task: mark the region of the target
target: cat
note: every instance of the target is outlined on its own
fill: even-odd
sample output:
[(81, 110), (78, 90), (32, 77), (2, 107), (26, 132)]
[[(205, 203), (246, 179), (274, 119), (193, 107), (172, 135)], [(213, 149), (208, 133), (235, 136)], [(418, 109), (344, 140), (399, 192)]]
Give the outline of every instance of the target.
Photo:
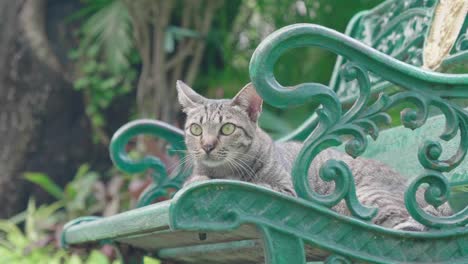
[[(258, 126), (258, 119), (262, 110), (262, 100), (251, 83), (247, 84), (233, 99), (208, 99), (198, 94), (191, 88), (181, 81), (177, 81), (178, 100), (187, 116), (185, 127), (185, 141), (187, 148), (187, 154), (193, 163), (193, 175), (184, 183), (184, 187), (194, 182), (215, 179), (228, 179), (246, 181), (292, 196), (296, 196), (291, 177), (293, 163), (303, 145), (299, 142), (274, 142), (269, 135)], [(334, 189), (334, 184), (319, 179), (318, 173), (319, 169), (325, 161), (332, 159), (344, 161), (350, 168), (354, 176), (356, 187), (357, 197), (364, 205), (379, 208), (378, 213), (373, 219), (373, 223), (390, 228), (415, 231), (420, 231), (425, 228), (409, 216), (404, 204), (405, 178), (388, 166), (378, 161), (359, 157), (355, 159), (344, 153), (333, 149), (328, 149), (321, 152), (314, 160), (309, 170), (309, 181), (313, 181), (314, 190), (321, 194), (328, 193)], [(343, 201), (332, 208), (337, 212), (346, 215), (351, 215)], [(420, 193), (418, 199), (424, 203)]]

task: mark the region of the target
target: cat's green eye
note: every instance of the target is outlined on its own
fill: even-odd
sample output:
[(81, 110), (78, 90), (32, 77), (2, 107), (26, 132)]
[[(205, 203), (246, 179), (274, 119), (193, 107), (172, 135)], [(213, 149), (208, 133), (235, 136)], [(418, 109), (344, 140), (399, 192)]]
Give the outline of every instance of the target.
[(224, 135), (228, 135), (232, 134), (235, 130), (235, 128), (236, 128), (234, 124), (230, 123), (228, 123), (224, 124), (221, 128), (221, 133)]
[(196, 124), (192, 124), (190, 127), (190, 131), (192, 135), (196, 136), (200, 136), (202, 133), (202, 129), (200, 125)]

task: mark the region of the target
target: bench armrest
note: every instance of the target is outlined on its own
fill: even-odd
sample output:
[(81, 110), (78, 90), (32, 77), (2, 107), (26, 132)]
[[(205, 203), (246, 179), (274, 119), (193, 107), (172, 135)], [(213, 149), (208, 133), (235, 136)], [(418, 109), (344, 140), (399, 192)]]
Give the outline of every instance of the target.
[(313, 246), (306, 253), (331, 255), (326, 263), (333, 263), (332, 258), (343, 258), (338, 263), (351, 263), (351, 261), (370, 263), (427, 263), (431, 262), (446, 263), (463, 263), (468, 256), (465, 244), (468, 240), (468, 229), (453, 229), (428, 232), (409, 232), (393, 230), (370, 224), (364, 221), (341, 215), (322, 206), (304, 200), (291, 197), (250, 183), (221, 180), (214, 180), (195, 184), (178, 192), (171, 201), (170, 216), (171, 229), (178, 230), (219, 231), (234, 230), (247, 223), (256, 225), (262, 234), (266, 254), (270, 257), (270, 263), (305, 263), (304, 243)]
[(110, 146), (110, 152), (111, 158), (115, 166), (125, 173), (133, 174), (144, 172), (149, 169), (153, 169), (152, 173), (153, 183), (141, 195), (136, 207), (141, 207), (150, 204), (157, 199), (169, 196), (169, 188), (176, 191), (180, 189), (183, 183), (190, 175), (192, 171), (191, 167), (178, 166), (173, 173), (174, 177), (169, 177), (165, 164), (157, 157), (148, 155), (140, 159), (135, 159), (131, 158), (126, 148), (129, 141), (137, 136), (150, 135), (164, 140), (169, 143), (169, 147), (167, 151), (169, 155), (177, 155), (180, 160), (184, 160), (186, 153), (186, 147), (184, 143), (184, 135), (183, 131), (166, 123), (155, 120), (144, 119), (131, 122), (121, 127), (113, 136)]

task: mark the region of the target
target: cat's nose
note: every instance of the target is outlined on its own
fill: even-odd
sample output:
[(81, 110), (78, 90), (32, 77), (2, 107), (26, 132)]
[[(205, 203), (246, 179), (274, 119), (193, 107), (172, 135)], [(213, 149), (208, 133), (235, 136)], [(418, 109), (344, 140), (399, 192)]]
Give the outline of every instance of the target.
[(206, 143), (202, 145), (203, 150), (208, 154), (216, 147), (216, 143), (214, 142), (209, 142), (211, 143)]

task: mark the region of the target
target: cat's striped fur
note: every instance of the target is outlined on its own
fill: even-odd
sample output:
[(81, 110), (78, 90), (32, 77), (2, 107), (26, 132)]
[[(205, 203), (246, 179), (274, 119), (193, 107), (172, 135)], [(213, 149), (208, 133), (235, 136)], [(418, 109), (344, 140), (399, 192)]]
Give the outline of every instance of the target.
[[(290, 195), (296, 196), (291, 179), (292, 165), (302, 146), (300, 142), (290, 142), (278, 143), (273, 141), (257, 124), (258, 117), (261, 112), (262, 99), (258, 96), (253, 86), (249, 84), (245, 87), (231, 100), (224, 99), (220, 100), (207, 99), (199, 95), (179, 80), (177, 84), (179, 100), (187, 117), (185, 128), (185, 139), (188, 151), (188, 156), (192, 159), (194, 167), (194, 173), (185, 185), (195, 181), (214, 179), (231, 179), (251, 182)], [(309, 170), (311, 184), (318, 193), (323, 194), (328, 193), (334, 189), (333, 183), (325, 182), (318, 178), (318, 171), (325, 161), (332, 159), (341, 160), (348, 164), (355, 178), (358, 199), (365, 205), (377, 207), (379, 211), (378, 215), (373, 219), (374, 223), (387, 227), (399, 229), (420, 230), (424, 227), (415, 222), (408, 214), (405, 208), (403, 199), (406, 186), (406, 179), (389, 167), (377, 161), (361, 158), (354, 159), (343, 153), (331, 148), (320, 153), (314, 160)], [(230, 135), (222, 135), (222, 126), (228, 123), (235, 125), (235, 130)], [(347, 216), (349, 212), (345, 204), (342, 202), (332, 209)], [(193, 134), (193, 126), (200, 126), (202, 132)]]

